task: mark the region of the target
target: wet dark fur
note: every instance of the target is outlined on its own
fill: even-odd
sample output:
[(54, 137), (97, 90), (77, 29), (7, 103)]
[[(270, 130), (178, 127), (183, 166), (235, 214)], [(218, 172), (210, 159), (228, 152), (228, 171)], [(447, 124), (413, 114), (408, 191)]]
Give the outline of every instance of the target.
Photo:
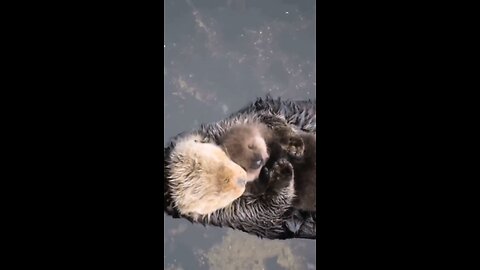
[[(282, 239), (299, 237), (316, 239), (316, 216), (314, 212), (302, 212), (295, 210), (292, 206), (292, 184), (266, 193), (261, 196), (243, 195), (228, 207), (218, 210), (210, 215), (201, 217), (197, 222), (219, 226), (227, 226), (263, 237), (274, 239)], [(222, 135), (232, 127), (242, 123), (261, 122), (270, 127), (275, 127), (275, 119), (281, 119), (296, 128), (312, 134), (316, 134), (316, 106), (314, 101), (287, 101), (268, 97), (263, 99), (259, 99), (238, 112), (223, 120), (212, 124), (202, 125), (200, 129), (189, 133), (196, 133), (201, 134), (206, 142), (218, 144)], [(288, 172), (292, 164), (282, 159), (276, 161), (268, 175), (269, 179), (279, 181), (271, 181), (280, 185), (287, 183), (286, 178), (291, 178)], [(164, 208), (165, 212), (175, 217), (180, 217), (177, 211), (172, 207), (172, 203), (169, 197), (168, 185), (164, 184)], [(166, 165), (169, 161), (169, 153), (175, 146), (175, 140), (188, 133), (184, 133), (176, 136), (164, 151)], [(165, 167), (165, 177), (170, 173)], [(190, 217), (183, 217), (192, 221)]]
[(293, 166), (295, 174), (295, 181), (294, 183), (296, 196), (293, 201), (294, 207), (301, 210), (310, 211), (316, 211), (316, 136), (302, 131), (300, 135), (304, 143), (305, 149), (301, 158), (290, 158), (289, 160)]
[[(295, 174), (294, 181), (295, 197), (292, 203), (295, 208), (306, 211), (316, 211), (316, 137), (312, 134), (300, 131), (294, 138), (291, 134), (274, 133), (275, 135), (267, 144), (270, 151), (270, 158), (266, 163), (264, 169), (257, 180), (247, 184), (246, 192), (256, 195), (262, 194), (268, 189), (276, 187), (270, 183), (268, 178), (265, 173), (272, 167), (274, 162), (280, 159), (287, 159), (293, 166)], [(286, 141), (290, 140), (290, 148), (286, 149), (277, 141)], [(295, 139), (295, 144), (292, 146), (292, 139)], [(301, 148), (301, 155), (296, 149)]]
[[(286, 124), (283, 127), (280, 120), (278, 126), (271, 130), (264, 128), (260, 125), (240, 125), (229, 130), (221, 140), (222, 147), (226, 150), (232, 160), (243, 167), (246, 170), (253, 170), (265, 165), (262, 171), (267, 171), (272, 167), (274, 162), (283, 158), (291, 162), (295, 172), (295, 196), (293, 203), (295, 208), (307, 211), (316, 211), (316, 140), (315, 135), (301, 131), (297, 133), (293, 132)], [(255, 181), (247, 183), (245, 194), (260, 195), (272, 188), (276, 188), (275, 183), (271, 183), (269, 177), (263, 172)], [(268, 162), (262, 159), (263, 151), (267, 151), (267, 149), (262, 149), (252, 141), (252, 137), (256, 134), (260, 135), (266, 144), (270, 155)]]

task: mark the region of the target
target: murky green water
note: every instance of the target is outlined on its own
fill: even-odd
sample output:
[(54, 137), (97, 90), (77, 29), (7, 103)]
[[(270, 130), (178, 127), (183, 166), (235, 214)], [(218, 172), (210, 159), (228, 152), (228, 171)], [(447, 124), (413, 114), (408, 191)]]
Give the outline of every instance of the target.
[[(268, 0), (257, 1), (253, 0), (165, 0), (164, 72), (165, 84), (165, 140), (183, 131), (197, 128), (199, 124), (220, 120), (239, 109), (256, 98), (268, 94), (295, 99), (316, 98), (315, 41), (315, 0), (292, 1)], [(267, 240), (227, 228), (208, 227), (165, 216), (165, 264), (164, 269), (314, 269), (316, 265), (316, 241), (299, 239), (287, 240)]]

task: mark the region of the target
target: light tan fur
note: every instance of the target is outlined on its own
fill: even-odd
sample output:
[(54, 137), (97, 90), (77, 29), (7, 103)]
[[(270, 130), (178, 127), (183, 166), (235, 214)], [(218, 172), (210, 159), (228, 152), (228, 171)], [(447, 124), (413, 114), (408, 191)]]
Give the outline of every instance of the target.
[(233, 162), (219, 146), (211, 143), (202, 143), (200, 136), (194, 135), (183, 139), (178, 142), (171, 155), (172, 161), (169, 166), (171, 171), (170, 182), (171, 195), (176, 206), (181, 213), (187, 215), (194, 217), (198, 215), (207, 215), (217, 210), (225, 207), (243, 194), (247, 177), (246, 172), (240, 166)]

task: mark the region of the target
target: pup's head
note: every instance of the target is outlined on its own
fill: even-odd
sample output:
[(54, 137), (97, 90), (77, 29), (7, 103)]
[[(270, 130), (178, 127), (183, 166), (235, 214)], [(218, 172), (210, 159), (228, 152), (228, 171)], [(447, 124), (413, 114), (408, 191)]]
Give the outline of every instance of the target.
[(220, 147), (211, 143), (202, 143), (199, 135), (192, 135), (184, 138), (178, 141), (170, 153), (169, 159), (167, 179), (172, 199), (176, 208), (183, 214), (187, 215), (197, 214), (206, 215), (226, 206), (242, 195), (245, 190), (246, 179), (247, 177), (246, 172), (238, 165), (232, 161)]
[(233, 127), (224, 134), (220, 141), (220, 143), (225, 150), (230, 159), (242, 167), (247, 173), (247, 181), (253, 181), (258, 177), (262, 167), (266, 162), (269, 156), (265, 139), (263, 135), (264, 131), (264, 127), (254, 124), (250, 124), (248, 125), (241, 125)]

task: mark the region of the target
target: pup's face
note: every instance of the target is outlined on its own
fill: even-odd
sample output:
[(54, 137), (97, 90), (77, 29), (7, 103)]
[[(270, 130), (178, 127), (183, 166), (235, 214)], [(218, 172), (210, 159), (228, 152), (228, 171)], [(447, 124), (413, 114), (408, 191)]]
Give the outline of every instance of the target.
[(209, 214), (228, 205), (244, 193), (247, 176), (246, 172), (237, 164), (233, 162), (219, 146), (209, 143), (201, 143), (199, 139), (194, 136), (177, 143), (171, 154), (170, 173), (169, 181), (173, 199), (176, 204), (179, 211), (184, 214), (193, 213), (204, 215)]
[(231, 160), (232, 160), (243, 168), (247, 173), (247, 181), (252, 181), (258, 178), (260, 172), (262, 167), (266, 162), (269, 157), (265, 140), (260, 133), (260, 132), (256, 127), (246, 126), (238, 126), (240, 127), (235, 127), (228, 131), (224, 136), (221, 143)]

